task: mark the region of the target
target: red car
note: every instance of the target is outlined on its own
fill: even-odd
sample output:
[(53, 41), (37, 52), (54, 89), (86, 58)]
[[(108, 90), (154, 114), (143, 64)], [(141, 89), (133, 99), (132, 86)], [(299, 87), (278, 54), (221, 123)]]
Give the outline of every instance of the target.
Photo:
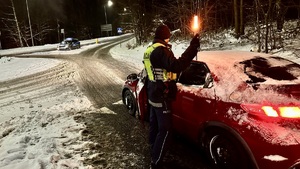
[[(275, 56), (260, 53), (246, 52), (218, 51), (207, 52), (198, 52), (197, 60), (193, 61), (187, 69), (180, 73), (177, 83), (178, 89), (176, 100), (172, 103), (173, 125), (174, 130), (202, 147), (213, 164), (221, 169), (300, 169), (300, 65), (285, 59)], [(130, 74), (127, 78), (122, 93), (123, 102), (129, 110), (130, 114), (139, 116), (142, 119), (147, 119), (148, 115), (147, 107), (146, 80), (145, 71), (138, 74)]]

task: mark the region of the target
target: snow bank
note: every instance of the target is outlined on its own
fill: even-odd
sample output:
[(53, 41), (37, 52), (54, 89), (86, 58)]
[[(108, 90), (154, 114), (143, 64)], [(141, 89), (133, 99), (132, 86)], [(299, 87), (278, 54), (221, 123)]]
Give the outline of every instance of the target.
[(22, 116), (13, 117), (12, 119), (0, 124), (0, 144), (0, 169), (38, 169), (42, 168), (49, 169), (53, 168), (60, 169), (68, 168), (87, 169), (91, 168), (89, 165), (84, 167), (82, 161), (85, 159), (80, 155), (89, 143), (81, 141), (81, 133), (85, 126), (74, 121), (74, 117), (78, 115), (83, 111), (93, 110), (92, 106), (89, 100), (77, 91), (68, 94), (69, 99), (66, 99), (64, 94), (61, 99), (65, 99), (65, 102), (41, 109), (37, 111), (31, 111)]
[(51, 59), (31, 58), (22, 58), (6, 57), (2, 57), (1, 59), (0, 57), (1, 71), (0, 82), (17, 78), (29, 75), (46, 70), (51, 68), (63, 62), (55, 59)]

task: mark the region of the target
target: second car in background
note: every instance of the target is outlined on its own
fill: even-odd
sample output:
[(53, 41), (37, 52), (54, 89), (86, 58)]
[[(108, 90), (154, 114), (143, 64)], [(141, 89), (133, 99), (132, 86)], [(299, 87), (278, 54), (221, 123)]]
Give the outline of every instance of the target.
[(69, 50), (76, 49), (80, 48), (80, 43), (78, 39), (74, 38), (67, 38), (64, 40), (58, 45), (57, 49), (60, 50)]

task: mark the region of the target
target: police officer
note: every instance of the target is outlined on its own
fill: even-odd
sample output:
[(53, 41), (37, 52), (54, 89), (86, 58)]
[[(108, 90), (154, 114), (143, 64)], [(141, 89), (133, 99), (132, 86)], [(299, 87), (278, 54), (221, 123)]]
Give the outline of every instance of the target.
[(173, 53), (171, 50), (171, 45), (168, 43), (171, 37), (171, 33), (167, 25), (161, 25), (157, 27), (152, 45), (147, 48), (144, 54), (144, 64), (148, 77), (147, 88), (147, 92), (150, 109), (150, 133), (149, 138), (151, 149), (151, 167), (152, 169), (161, 167), (163, 158), (170, 143), (171, 127), (171, 101), (175, 99), (177, 89), (176, 82), (177, 74), (187, 68), (192, 60), (196, 55), (198, 51), (198, 47), (200, 46), (198, 33), (195, 35), (191, 41), (189, 46), (179, 58), (175, 58)]

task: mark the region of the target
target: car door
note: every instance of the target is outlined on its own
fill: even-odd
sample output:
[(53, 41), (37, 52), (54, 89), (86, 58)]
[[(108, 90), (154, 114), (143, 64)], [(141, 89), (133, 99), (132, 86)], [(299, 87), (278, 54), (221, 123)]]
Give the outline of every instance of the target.
[(208, 87), (204, 87), (205, 81), (206, 83), (208, 73), (210, 72), (206, 64), (202, 62), (192, 62), (192, 64), (184, 71), (181, 74), (178, 81), (178, 92), (176, 100), (173, 104), (173, 123), (175, 130), (189, 137), (194, 140), (198, 139), (198, 130), (201, 124), (209, 119), (210, 114), (215, 111), (215, 95), (214, 90), (212, 86)]

